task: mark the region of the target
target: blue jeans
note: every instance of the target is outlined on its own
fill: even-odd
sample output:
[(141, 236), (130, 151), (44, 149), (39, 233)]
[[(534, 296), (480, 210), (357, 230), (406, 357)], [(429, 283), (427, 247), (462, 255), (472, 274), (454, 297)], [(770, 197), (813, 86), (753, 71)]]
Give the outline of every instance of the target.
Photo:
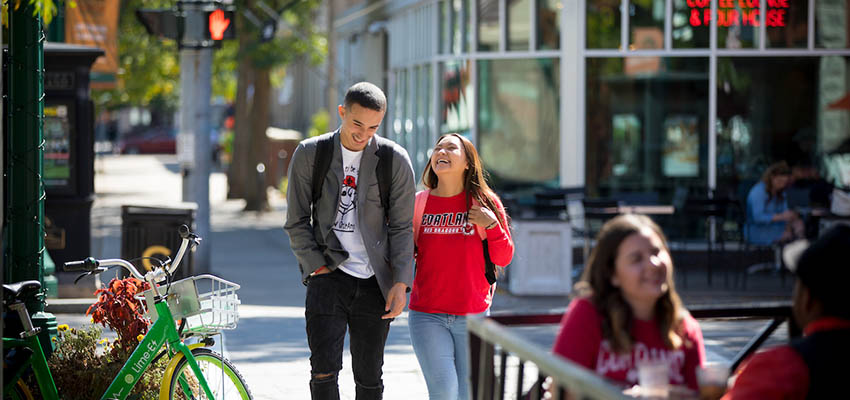
[(410, 335), (413, 347), (423, 373), (431, 400), (466, 400), (470, 398), (469, 355), (469, 341), (467, 331), (467, 317), (448, 314), (425, 313), (409, 310), (409, 323)]

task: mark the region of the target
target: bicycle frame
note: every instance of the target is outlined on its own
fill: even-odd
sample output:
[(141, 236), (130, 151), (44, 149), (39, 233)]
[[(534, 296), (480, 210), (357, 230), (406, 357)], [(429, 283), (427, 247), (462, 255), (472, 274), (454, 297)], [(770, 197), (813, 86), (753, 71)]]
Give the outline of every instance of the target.
[(41, 392), (46, 399), (58, 399), (58, 393), (39, 340), (37, 334), (23, 339), (3, 338), (2, 343), (4, 349), (19, 348), (28, 348), (33, 350), (33, 354), (28, 358), (24, 364), (20, 366), (13, 377), (8, 381), (4, 382), (3, 393), (9, 393), (21, 378), (23, 374), (30, 366), (32, 367)]
[(178, 333), (171, 313), (165, 301), (161, 300), (155, 303), (155, 307), (158, 317), (145, 336), (136, 348), (101, 398), (102, 400), (115, 398), (120, 400), (126, 397), (150, 365), (158, 352), (163, 346), (167, 342), (170, 347), (183, 355), (187, 360), (207, 398), (213, 399), (211, 391), (189, 347), (182, 343)]

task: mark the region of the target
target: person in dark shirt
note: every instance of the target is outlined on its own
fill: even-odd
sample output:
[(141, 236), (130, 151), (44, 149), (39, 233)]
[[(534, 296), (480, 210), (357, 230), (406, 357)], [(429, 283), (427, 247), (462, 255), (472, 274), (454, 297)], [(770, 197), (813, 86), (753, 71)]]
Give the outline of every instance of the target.
[[(850, 278), (850, 272), (846, 260), (847, 250), (850, 246), (850, 225), (838, 225), (829, 230), (809, 247), (788, 244), (784, 252), (786, 263), (797, 275), (793, 295), (793, 315), (799, 326), (803, 328), (804, 336), (786, 345), (756, 353), (739, 369), (735, 383), (725, 395), (723, 400), (744, 399), (814, 399), (835, 398), (846, 391), (846, 360), (850, 358), (850, 300), (846, 286)], [(795, 257), (804, 248), (801, 256)]]

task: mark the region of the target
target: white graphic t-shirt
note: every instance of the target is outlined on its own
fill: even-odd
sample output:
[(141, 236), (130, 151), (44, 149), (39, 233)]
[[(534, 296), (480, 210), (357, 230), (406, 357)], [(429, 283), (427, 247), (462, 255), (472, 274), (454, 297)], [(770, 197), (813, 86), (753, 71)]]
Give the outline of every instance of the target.
[(350, 151), (341, 145), (344, 177), (341, 185), (337, 215), (333, 227), (336, 235), (343, 247), (349, 254), (349, 258), (338, 267), (345, 272), (358, 278), (365, 279), (374, 275), (374, 271), (370, 265), (367, 252), (358, 226), (357, 195), (358, 178), (362, 151), (356, 152)]

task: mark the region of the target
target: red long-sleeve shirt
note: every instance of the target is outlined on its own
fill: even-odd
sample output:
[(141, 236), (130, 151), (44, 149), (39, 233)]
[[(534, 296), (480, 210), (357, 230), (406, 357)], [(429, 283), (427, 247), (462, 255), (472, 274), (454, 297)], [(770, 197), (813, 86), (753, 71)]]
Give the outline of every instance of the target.
[(694, 390), (698, 389), (696, 378), (696, 368), (705, 364), (705, 352), (701, 329), (695, 319), (688, 314), (682, 321), (682, 338), (684, 343), (679, 349), (668, 349), (663, 342), (661, 334), (654, 321), (633, 320), (630, 332), (635, 341), (630, 352), (620, 354), (613, 351), (608, 341), (603, 338), (601, 325), (602, 317), (594, 305), (586, 298), (578, 298), (572, 301), (562, 320), (560, 331), (553, 346), (553, 352), (612, 380), (633, 385), (638, 383), (637, 365), (640, 361), (666, 360), (669, 364), (669, 375), (670, 383), (676, 385), (685, 385)]
[[(418, 238), (415, 276), (412, 289), (409, 308), (421, 312), (461, 315), (480, 313), (485, 311), (491, 303), (490, 285), (486, 280), (482, 242), (473, 225), (468, 222), (465, 193), (456, 196), (448, 197), (428, 196)], [(492, 228), (486, 231), (489, 255), (494, 264), (504, 266), (509, 264), (513, 256), (514, 246), (509, 231), (497, 224)], [(496, 198), (499, 211), (504, 219), (504, 209)]]
[[(748, 359), (740, 369), (733, 386), (721, 400), (752, 399), (781, 399), (785, 400), (804, 399), (809, 395), (810, 373), (807, 364), (798, 352), (789, 345), (783, 345), (759, 352)], [(850, 321), (832, 317), (825, 317), (809, 323), (804, 330), (804, 335), (808, 336), (817, 332), (850, 328)]]

